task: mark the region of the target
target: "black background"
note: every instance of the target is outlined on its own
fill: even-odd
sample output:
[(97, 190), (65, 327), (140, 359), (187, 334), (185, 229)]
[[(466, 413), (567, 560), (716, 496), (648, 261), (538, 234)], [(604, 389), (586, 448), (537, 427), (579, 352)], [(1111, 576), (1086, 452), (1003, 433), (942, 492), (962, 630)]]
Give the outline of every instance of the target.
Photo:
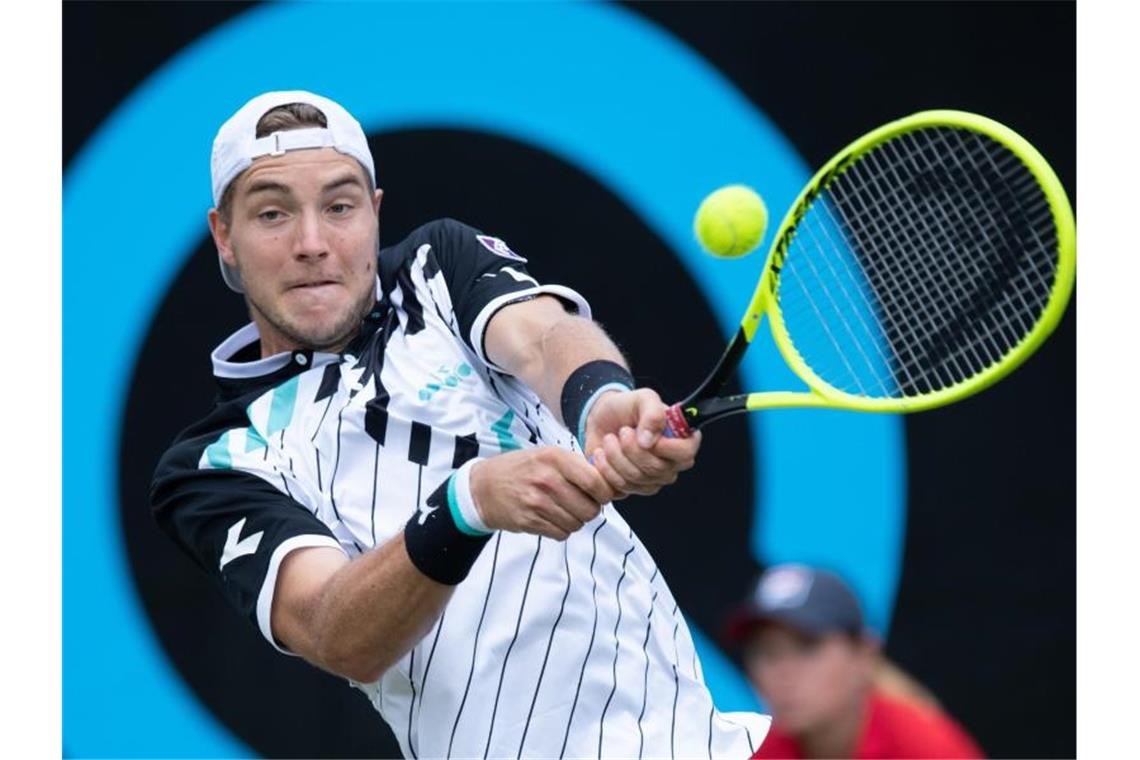
[[(1075, 756), (1075, 306), (1071, 306), (1055, 335), (1022, 370), (985, 393), (953, 407), (907, 418), (909, 507), (902, 581), (887, 644), (889, 654), (933, 690), (991, 756), (1060, 757)], [(1048, 157), (1075, 203), (1076, 11), (1072, 3), (677, 3), (628, 6), (674, 33), (710, 61), (775, 122), (813, 167), (872, 126), (922, 108), (951, 107), (984, 113), (1019, 130)], [(179, 429), (202, 412), (212, 396), (207, 357), (212, 347), (245, 318), (240, 300), (225, 294), (203, 223), (203, 241), (167, 295), (139, 356), (122, 431), (120, 484), (122, 523), (139, 592), (167, 652), (194, 691), (244, 742), (270, 756), (391, 756), (396, 746), (366, 700), (339, 681), (274, 653), (154, 527), (147, 513), (146, 488), (156, 457)], [(605, 188), (552, 156), (495, 136), (466, 132), (417, 130), (370, 137), (383, 170), (382, 244), (391, 244), (429, 217), (455, 216), (508, 239), (540, 279), (574, 285), (630, 356), (639, 379), (672, 398), (694, 385), (722, 344), (711, 314), (664, 244)], [(750, 439), (741, 420), (729, 420), (707, 437), (699, 470), (653, 501), (622, 508), (655, 555), (693, 623), (707, 632), (756, 571), (746, 543), (752, 492)], [(64, 4), (64, 158), (67, 163), (114, 107), (158, 66), (199, 35), (248, 8), (248, 3), (68, 3)], [(683, 313), (654, 312), (652, 326), (627, 291), (599, 282), (575, 248), (583, 219), (606, 232), (606, 245), (626, 252), (631, 283), (651, 271), (662, 302), (689, 303)], [(667, 526), (707, 494), (712, 483), (725, 509), (726, 525), (687, 527), (683, 541)], [(665, 337), (684, 331), (690, 344), (709, 345), (708, 356), (687, 367), (671, 367)], [(539, 198), (511, 178), (519, 174), (551, 191)], [(562, 214), (550, 194), (574, 201), (573, 214)], [(184, 401), (172, 409), (171, 393)]]

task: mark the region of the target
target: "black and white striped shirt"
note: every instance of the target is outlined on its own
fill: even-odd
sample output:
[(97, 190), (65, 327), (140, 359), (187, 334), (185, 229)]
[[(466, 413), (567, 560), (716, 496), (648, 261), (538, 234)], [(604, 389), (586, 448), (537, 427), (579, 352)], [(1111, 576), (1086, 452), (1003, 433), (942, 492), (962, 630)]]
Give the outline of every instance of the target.
[[(541, 293), (552, 294), (586, 317), (589, 304), (570, 288), (540, 285), (526, 272), (525, 261), (499, 240), (450, 219), (422, 226), (398, 245), (380, 251), (377, 304), (342, 355), (298, 350), (260, 359), (257, 329), (250, 324), (222, 343), (212, 356), (220, 397), (208, 416), (182, 433), (161, 460), (151, 491), (158, 523), (208, 572), (275, 648), (268, 618), (279, 565), (289, 551), (308, 546), (335, 546), (352, 558), (394, 537), (437, 487), (466, 461), (524, 447), (556, 445), (577, 451), (577, 442), (529, 388), (488, 361), (481, 344), (487, 321), (503, 305)], [(611, 503), (597, 518), (563, 542), (504, 531), (494, 535), (430, 632), (376, 683), (357, 684), (388, 723), (407, 757), (748, 757), (766, 734), (769, 718), (752, 713), (718, 713), (712, 703), (684, 617), (650, 554)]]

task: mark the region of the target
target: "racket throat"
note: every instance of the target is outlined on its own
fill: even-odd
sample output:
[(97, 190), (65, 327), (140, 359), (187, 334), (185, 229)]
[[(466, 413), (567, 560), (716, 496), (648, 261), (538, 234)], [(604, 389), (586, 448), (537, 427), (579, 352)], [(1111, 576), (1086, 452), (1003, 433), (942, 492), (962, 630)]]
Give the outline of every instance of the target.
[(712, 371), (700, 386), (683, 401), (670, 407), (666, 413), (666, 432), (667, 437), (687, 438), (702, 425), (712, 420), (734, 413), (746, 411), (747, 394), (715, 399), (715, 394), (724, 386), (738, 366), (750, 340), (741, 327), (734, 336)]
[(723, 387), (738, 367), (742, 358), (750, 343), (743, 328), (740, 328), (730, 342), (714, 368), (702, 384), (685, 401), (681, 402), (681, 406), (689, 406), (699, 399), (707, 399), (717, 394)]

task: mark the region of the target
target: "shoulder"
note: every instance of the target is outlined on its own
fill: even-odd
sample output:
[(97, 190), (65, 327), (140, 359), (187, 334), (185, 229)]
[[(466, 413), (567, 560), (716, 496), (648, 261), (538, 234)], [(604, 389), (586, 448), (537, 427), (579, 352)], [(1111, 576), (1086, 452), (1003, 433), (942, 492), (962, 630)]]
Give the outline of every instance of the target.
[[(230, 469), (232, 456), (229, 438), (237, 431), (247, 429), (250, 423), (246, 415), (246, 407), (264, 390), (258, 385), (254, 385), (242, 392), (236, 392), (229, 398), (219, 398), (207, 414), (180, 432), (161, 456), (153, 474), (151, 485), (152, 508), (164, 493), (176, 484), (201, 475), (203, 470)], [(205, 461), (209, 466), (203, 467)]]
[(935, 706), (876, 693), (871, 698), (871, 711), (866, 739), (870, 741), (887, 740), (891, 744), (890, 757), (937, 758), (980, 758), (984, 756), (969, 735), (951, 717)]
[(209, 413), (180, 432), (160, 458), (155, 474), (155, 480), (181, 470), (197, 469), (197, 464), (206, 448), (220, 435), (229, 429), (240, 425), (242, 421), (242, 410), (240, 404), (229, 402), (218, 402)]
[(482, 235), (482, 231), (459, 220), (445, 217), (433, 220), (419, 226), (398, 242), (390, 246), (383, 247), (380, 251), (380, 260), (384, 263), (401, 263), (414, 256), (421, 246), (428, 244), (438, 252), (452, 249), (458, 246), (478, 244), (478, 237)]

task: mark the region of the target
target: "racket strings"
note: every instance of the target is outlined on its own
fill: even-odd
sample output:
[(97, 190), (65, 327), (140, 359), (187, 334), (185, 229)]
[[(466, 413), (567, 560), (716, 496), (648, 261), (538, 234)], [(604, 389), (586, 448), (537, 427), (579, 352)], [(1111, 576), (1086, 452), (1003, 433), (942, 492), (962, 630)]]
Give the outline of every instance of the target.
[[(906, 242), (897, 238), (895, 232), (899, 222), (889, 213), (886, 225), (873, 224), (872, 209), (891, 209), (881, 202), (881, 189), (874, 184), (865, 184), (853, 197), (859, 214), (850, 220), (838, 221), (830, 203), (817, 204), (827, 213), (829, 223), (840, 229), (845, 225), (851, 226), (856, 236), (870, 240), (878, 247), (901, 247)], [(917, 340), (927, 338), (926, 333), (922, 331), (923, 322), (897, 322), (889, 312), (884, 315), (885, 334), (901, 376), (901, 390), (923, 389), (920, 383), (908, 370), (906, 347)], [(923, 283), (913, 278), (914, 273), (907, 267), (899, 268), (887, 266), (878, 270), (872, 269), (863, 278), (870, 287), (864, 290), (864, 298), (855, 313), (874, 314), (878, 293), (886, 289), (896, 290), (909, 288), (913, 282)], [(854, 390), (868, 396), (865, 384), (856, 376)], [(818, 252), (824, 256), (829, 249), (817, 247)], [(924, 292), (922, 297), (931, 298), (932, 294)], [(833, 241), (832, 235), (828, 235), (829, 241)], [(850, 267), (844, 269), (850, 273)]]
[[(893, 360), (905, 371), (905, 365), (894, 351), (892, 342), (880, 340), (865, 316), (873, 307), (873, 302), (844, 259), (835, 260), (826, 253), (834, 244), (828, 227), (820, 218), (804, 218), (808, 223), (801, 222), (797, 235), (809, 236), (819, 258), (826, 266), (830, 277), (838, 286), (842, 301), (849, 303), (855, 300), (850, 293), (857, 293), (862, 308), (847, 310), (829, 296), (830, 305), (863, 361), (870, 371), (869, 378), (887, 396), (893, 395), (892, 386), (888, 386), (885, 377), (875, 368)], [(832, 344), (838, 344), (828, 327), (828, 320), (811, 295), (811, 290), (799, 275), (797, 266), (785, 271), (786, 275), (794, 279), (820, 325), (828, 333)], [(839, 352), (860, 394), (871, 395), (863, 385), (861, 373), (855, 371), (845, 359), (845, 352)], [(806, 259), (817, 282), (824, 283), (811, 261)], [(849, 312), (852, 316), (850, 322), (846, 316)], [(826, 199), (820, 207), (827, 207)], [(853, 328), (852, 323), (858, 326), (858, 331)], [(892, 325), (888, 329), (898, 329)]]
[[(919, 323), (929, 328), (922, 338), (927, 343), (936, 342), (938, 333), (951, 329), (944, 317), (949, 306), (945, 299), (938, 296), (960, 291), (964, 284), (957, 271), (944, 267), (932, 267), (921, 258), (907, 258), (905, 262), (911, 265), (910, 271), (906, 272), (904, 282), (917, 281), (927, 289), (921, 296), (934, 304), (935, 308), (919, 315), (928, 321)], [(968, 366), (988, 365), (1002, 356), (1010, 347), (998, 347), (995, 353), (980, 354), (979, 350), (985, 345), (971, 342), (964, 345), (971, 355), (967, 357), (960, 357), (953, 350), (948, 354), (945, 366), (935, 368), (935, 373), (944, 385), (951, 385), (973, 375)], [(952, 250), (956, 244), (938, 212), (946, 210), (937, 206), (918, 209), (911, 197), (903, 196), (907, 214), (920, 225), (921, 232), (945, 250)], [(889, 168), (889, 176), (895, 181), (901, 181), (893, 163)], [(970, 330), (974, 329), (976, 323), (970, 322), (964, 326)], [(872, 154), (869, 159), (876, 162), (880, 156)], [(918, 387), (918, 392), (925, 392), (931, 388)], [(893, 146), (889, 144), (883, 147), (885, 152)]]
[[(910, 241), (899, 235), (904, 217), (890, 205), (882, 202), (890, 190), (882, 186), (877, 175), (867, 177), (867, 186), (853, 196), (853, 202), (858, 203), (861, 216), (849, 218), (848, 223), (854, 223), (854, 231), (857, 238), (875, 244), (870, 250), (892, 248), (908, 249)], [(918, 270), (922, 262), (908, 250), (909, 255), (896, 261), (886, 261), (880, 270), (869, 269), (868, 273), (878, 299), (883, 292), (903, 292), (916, 303), (932, 303), (937, 306), (943, 306), (938, 297), (941, 287), (935, 288), (927, 282), (931, 279), (927, 272)], [(884, 314), (885, 319), (893, 328), (893, 334), (888, 334), (888, 339), (898, 346), (896, 353), (902, 367), (909, 367), (913, 359), (910, 346), (931, 340), (931, 330), (940, 327), (937, 308), (933, 313), (927, 311), (920, 315), (923, 319), (898, 322), (890, 311)], [(920, 374), (917, 378), (911, 373), (906, 372), (907, 382), (901, 390), (915, 392), (926, 392), (929, 388)], [(884, 212), (885, 224), (877, 225), (871, 210), (878, 209)]]
[[(1017, 252), (1015, 244), (1007, 247), (1003, 259), (1001, 247), (987, 236), (990, 255), (980, 260), (985, 266), (979, 267), (977, 258), (965, 259), (975, 277), (985, 277), (993, 281), (1009, 281), (997, 302), (993, 313), (1004, 317), (1004, 322), (993, 321), (989, 326), (994, 336), (1005, 340), (1005, 352), (1014, 348), (1032, 328), (1046, 305), (1055, 273), (1055, 258), (1049, 255), (1043, 261), (1048, 271), (1048, 278), (1040, 270), (1041, 259), (1019, 257), (1015, 260), (1021, 264), (1011, 274), (1008, 258), (1009, 251)], [(1052, 227), (1052, 215), (1047, 203), (1042, 203), (1036, 215), (1039, 220), (1031, 220), (1019, 195), (1027, 188), (1040, 192), (1034, 179), (1015, 157), (1009, 156), (1005, 169), (998, 164), (980, 142), (974, 141), (974, 147), (981, 147), (980, 153), (993, 167), (1007, 176), (1009, 165), (1015, 161), (1020, 172), (1004, 187), (996, 186), (997, 198), (975, 197), (977, 204), (987, 219), (989, 226), (999, 234), (1022, 224), (1040, 250), (1045, 250), (1045, 241), (1034, 227), (1043, 219)], [(976, 158), (977, 153), (966, 152), (969, 147), (959, 139), (957, 145), (963, 152), (948, 151), (950, 161), (957, 161), (957, 155), (971, 155)], [(1011, 219), (1010, 211), (1015, 209), (1023, 215), (1020, 220)], [(973, 330), (977, 331), (979, 322), (975, 322)], [(948, 131), (949, 136), (962, 137)], [(981, 315), (965, 315), (974, 319)], [(1001, 266), (990, 266), (997, 261)], [(1036, 276), (1030, 280), (1030, 273)]]
[[(997, 208), (997, 213), (1003, 218), (1004, 224), (1008, 227), (1013, 225), (1005, 211), (1005, 207), (1013, 203), (1021, 207), (1020, 200), (1014, 195), (997, 199), (997, 205), (982, 203), (980, 207), (986, 215), (991, 226), (1001, 230), (1001, 225), (990, 208)], [(1026, 315), (1044, 304), (1030, 305), (1024, 299), (1022, 289), (1012, 291), (1021, 301), (1019, 310), (1015, 311), (1013, 319), (1021, 320), (1020, 329), (1027, 331), (1031, 328), (1032, 324), (1025, 325), (1024, 319)], [(1048, 284), (1039, 279), (1032, 287), (1046, 289), (1039, 291), (1048, 296)], [(1051, 215), (1047, 206), (1042, 211), (1051, 223)], [(1011, 278), (1011, 283), (1015, 283), (1022, 273), (1020, 271)], [(1022, 182), (1033, 182), (1032, 177), (1025, 177)], [(951, 148), (950, 156), (951, 160), (955, 160), (955, 154)], [(987, 267), (990, 269), (989, 277), (995, 274), (992, 267)], [(1027, 227), (1031, 234), (1035, 232), (1033, 226)], [(984, 263), (989, 265), (994, 259), (986, 259)], [(970, 258), (969, 263), (976, 266), (977, 262)], [(978, 268), (974, 266), (973, 273), (978, 275)], [(959, 140), (959, 148), (965, 147)], [(1014, 183), (1010, 183), (1010, 189), (1013, 189)], [(1043, 245), (1039, 238), (1036, 243)], [(995, 168), (1000, 169), (995, 163)], [(1033, 187), (1037, 187), (1034, 182)]]
[[(868, 184), (852, 197), (860, 214), (847, 222), (857, 236), (870, 241), (880, 248), (905, 246), (906, 241), (897, 238), (898, 220), (889, 213), (885, 225), (874, 224), (870, 209), (891, 209), (882, 204), (880, 189), (874, 184)], [(928, 333), (923, 330), (926, 321), (897, 322), (889, 311), (884, 316), (887, 342), (890, 346), (901, 375), (900, 390), (927, 390), (908, 370), (909, 353), (906, 347), (919, 340), (928, 339)], [(875, 313), (874, 304), (883, 290), (899, 290), (912, 289), (915, 282), (922, 288), (921, 296), (930, 300), (934, 296), (915, 275), (906, 259), (903, 267), (887, 266), (870, 270), (864, 278), (868, 282), (873, 298), (865, 297), (856, 312)], [(856, 376), (854, 389), (866, 395), (866, 386)], [(830, 203), (820, 206), (827, 211), (833, 224), (839, 224), (830, 208)], [(924, 317), (929, 322), (930, 315)]]
[[(901, 290), (915, 303), (931, 302), (935, 308), (921, 312), (915, 324), (924, 326), (928, 329), (920, 337), (924, 345), (944, 344), (943, 336), (952, 330), (944, 317), (947, 307), (946, 301), (938, 296), (959, 291), (962, 284), (956, 269), (945, 267), (932, 269), (923, 258), (915, 258), (912, 251), (910, 257), (904, 260), (905, 266), (897, 270), (888, 270), (896, 275), (895, 284), (901, 279), (904, 285)], [(967, 341), (962, 351), (946, 350), (945, 345), (940, 345), (945, 361), (934, 367), (928, 379), (931, 383), (920, 382), (915, 390), (923, 392), (954, 384), (972, 374), (963, 362), (970, 359), (976, 367), (980, 358), (977, 341)], [(956, 242), (947, 241), (946, 225), (937, 214), (930, 216), (918, 214), (912, 202), (905, 211), (919, 224), (918, 230), (928, 240), (933, 240), (947, 250), (952, 250)], [(898, 182), (898, 168), (892, 165), (884, 175), (887, 179)], [(902, 216), (887, 214), (892, 229), (897, 229)], [(981, 363), (987, 366), (994, 357), (987, 355)], [(881, 156), (872, 155), (868, 166)], [(998, 350), (1003, 354), (1007, 347), (1001, 345)], [(918, 282), (918, 288), (904, 286)], [(904, 201), (912, 200), (910, 196), (902, 195)], [(960, 206), (963, 200), (960, 195), (956, 200)], [(963, 326), (975, 323), (963, 321)], [(881, 159), (878, 169), (883, 172)], [(881, 188), (882, 179), (876, 184)], [(942, 206), (934, 210), (945, 210)]]
[(1057, 234), (1048, 202), (1036, 179), (1016, 155), (996, 140), (962, 128), (932, 127), (898, 135), (859, 157), (809, 204), (797, 227), (780, 274), (777, 296), (786, 331), (797, 352), (817, 376), (837, 389), (867, 397), (908, 397), (959, 385), (1002, 359), (1028, 336), (1046, 308), (1057, 272)]

